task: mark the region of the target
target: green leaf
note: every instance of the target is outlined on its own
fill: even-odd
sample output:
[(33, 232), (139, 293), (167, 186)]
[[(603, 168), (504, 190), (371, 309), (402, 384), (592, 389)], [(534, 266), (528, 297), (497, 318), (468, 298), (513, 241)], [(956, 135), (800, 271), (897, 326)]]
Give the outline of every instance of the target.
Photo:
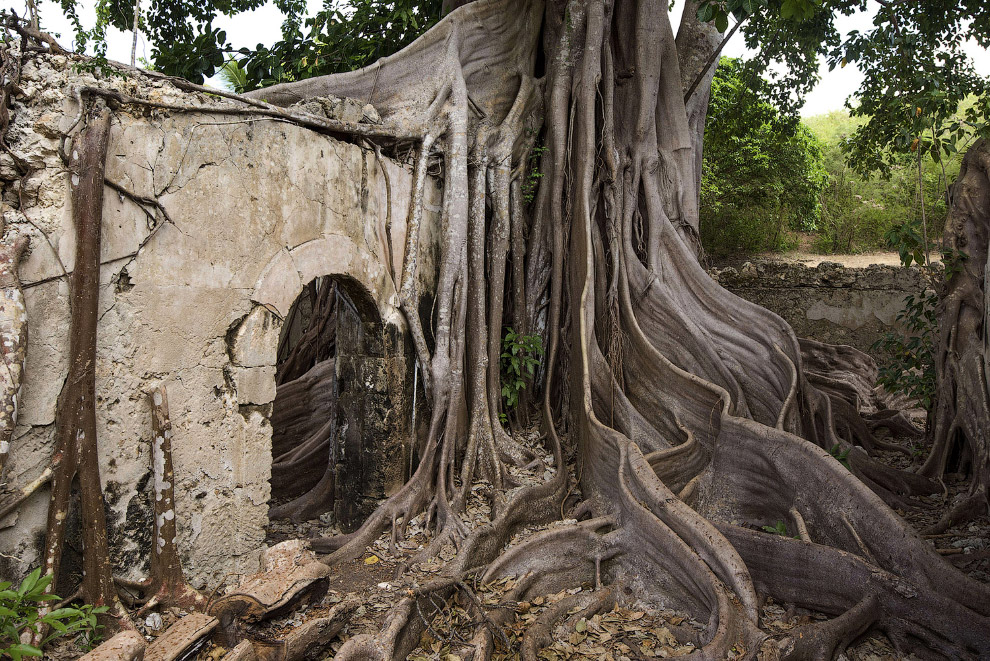
[(63, 608), (57, 609), (49, 613), (45, 617), (45, 619), (63, 619), (82, 615), (83, 613), (78, 609), (69, 607), (71, 608)]
[(728, 15), (724, 13), (720, 13), (715, 19), (715, 27), (720, 33), (724, 33), (728, 27)]
[(14, 654), (18, 654), (22, 656), (30, 656), (35, 657), (42, 656), (42, 651), (33, 646), (25, 644), (19, 643), (9, 647), (6, 651), (16, 658), (19, 658)]
[(38, 582), (40, 577), (40, 568), (37, 568), (28, 575), (28, 576), (24, 578), (18, 589), (18, 595), (23, 596), (33, 589)]

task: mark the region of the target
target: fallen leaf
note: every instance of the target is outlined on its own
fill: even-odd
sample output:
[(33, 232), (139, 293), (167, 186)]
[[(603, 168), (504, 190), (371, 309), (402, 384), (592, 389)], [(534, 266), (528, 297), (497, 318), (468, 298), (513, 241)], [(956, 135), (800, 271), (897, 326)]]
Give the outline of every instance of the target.
[(364, 564), (369, 565), (375, 564), (379, 562), (380, 558), (376, 555), (373, 554), (368, 557), (364, 559)]

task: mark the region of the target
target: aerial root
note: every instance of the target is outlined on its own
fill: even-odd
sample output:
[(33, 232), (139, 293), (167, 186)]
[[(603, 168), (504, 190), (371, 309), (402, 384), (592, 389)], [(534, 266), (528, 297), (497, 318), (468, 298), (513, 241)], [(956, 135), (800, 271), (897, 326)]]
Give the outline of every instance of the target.
[(405, 598), (397, 604), (388, 617), (382, 630), (375, 634), (360, 634), (348, 639), (333, 658), (340, 661), (356, 660), (369, 661), (391, 661), (395, 658), (403, 658), (413, 647), (403, 653), (398, 649), (401, 634), (411, 625), (416, 629), (426, 628), (425, 618), (420, 627), (416, 627), (413, 616), (419, 608), (417, 600), (410, 598)]
[(517, 576), (533, 572), (543, 580), (552, 580), (552, 575), (569, 569), (576, 571), (580, 569), (589, 570), (593, 568), (602, 537), (597, 531), (616, 524), (612, 517), (599, 517), (561, 527), (553, 528), (536, 533), (517, 546), (511, 547), (490, 565), (483, 578), (486, 582), (504, 576)]
[[(863, 557), (831, 547), (753, 531), (723, 524), (720, 529), (744, 557), (761, 592), (769, 594), (777, 602), (839, 615), (831, 622), (818, 625), (824, 633), (806, 649), (815, 649), (815, 645), (846, 645), (872, 625), (888, 632), (906, 631), (916, 640), (899, 648), (906, 652), (917, 650), (919, 640), (924, 647), (941, 652), (951, 658), (975, 658), (987, 652), (986, 630), (990, 623), (986, 614), (985, 588), (977, 588), (982, 594), (968, 594), (965, 584), (959, 583), (935, 557), (918, 558), (904, 573), (912, 575), (920, 562), (931, 567), (930, 575), (921, 580), (910, 580), (882, 568), (874, 557)], [(799, 632), (813, 637), (820, 635), (807, 628)], [(795, 654), (781, 658), (818, 658)], [(938, 590), (954, 590), (949, 597)]]
[(893, 468), (870, 457), (865, 452), (853, 450), (848, 456), (848, 463), (851, 471), (893, 507), (900, 507), (904, 509), (912, 509), (916, 506), (900, 496), (925, 495), (936, 493), (941, 490), (937, 482), (919, 474)]
[(901, 436), (906, 436), (915, 438), (922, 437), (923, 433), (907, 418), (903, 411), (888, 409), (884, 409), (864, 416), (865, 421), (872, 432), (880, 428), (886, 428), (891, 434)]
[(804, 519), (797, 507), (792, 507), (789, 512), (794, 522), (801, 540), (809, 542), (812, 541), (806, 524)]
[(441, 528), (423, 549), (402, 563), (397, 570), (397, 575), (402, 575), (414, 564), (426, 561), (438, 555), (445, 546), (452, 545), (455, 549), (459, 549), (463, 541), (469, 534), (468, 530), (456, 515), (451, 514), (446, 519)]
[(315, 518), (328, 511), (328, 505), (333, 504), (335, 483), (335, 475), (333, 466), (328, 465), (319, 481), (310, 489), (300, 496), (287, 503), (270, 508), (269, 519), (276, 519), (286, 518), (298, 523)]

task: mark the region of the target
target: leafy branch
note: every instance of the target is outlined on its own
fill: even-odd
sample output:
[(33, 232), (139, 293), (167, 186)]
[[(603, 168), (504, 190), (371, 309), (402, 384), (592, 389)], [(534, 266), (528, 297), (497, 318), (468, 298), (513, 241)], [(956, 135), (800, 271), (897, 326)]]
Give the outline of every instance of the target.
[[(59, 601), (61, 597), (45, 592), (53, 580), (51, 575), (41, 576), (40, 569), (34, 569), (15, 590), (8, 581), (0, 582), (0, 659), (9, 657), (13, 661), (19, 661), (24, 657), (40, 657), (45, 644), (54, 639), (80, 633), (85, 647), (89, 647), (98, 640), (102, 626), (97, 621), (97, 616), (108, 611), (108, 606), (96, 607), (86, 604), (75, 607), (65, 607), (48, 611), (45, 607), (46, 602)], [(21, 642), (45, 631), (48, 632), (37, 646)]]
[[(518, 405), (520, 392), (525, 389), (527, 378), (532, 378), (535, 374), (536, 368), (540, 365), (543, 354), (542, 340), (539, 335), (521, 335), (517, 333), (510, 327), (503, 339), (503, 352), (501, 356), (502, 388), (501, 392), (505, 405), (506, 412), (513, 409)], [(507, 419), (505, 413), (501, 414), (503, 422)]]

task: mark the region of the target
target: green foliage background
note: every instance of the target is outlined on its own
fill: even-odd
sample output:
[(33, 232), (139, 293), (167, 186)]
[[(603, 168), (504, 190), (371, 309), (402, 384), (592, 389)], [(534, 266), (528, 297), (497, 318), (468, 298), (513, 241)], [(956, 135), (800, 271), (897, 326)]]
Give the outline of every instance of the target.
[(701, 200), (701, 241), (708, 255), (716, 259), (782, 251), (796, 247), (802, 231), (815, 252), (826, 254), (854, 253), (894, 247), (889, 240), (907, 231), (922, 235), (922, 200), (919, 196), (918, 164), (920, 159), (925, 222), (931, 252), (936, 256), (946, 215), (949, 186), (958, 174), (962, 155), (980, 132), (965, 119), (980, 109), (980, 97), (968, 96), (946, 120), (946, 126), (959, 122), (961, 128), (939, 142), (939, 149), (926, 149), (920, 139), (914, 150), (890, 144), (871, 168), (856, 167), (850, 156), (870, 119), (843, 109), (801, 120), (777, 110), (764, 93), (768, 85), (742, 61), (722, 57), (714, 79), (706, 129)]
[(700, 211), (702, 244), (711, 256), (785, 249), (789, 244), (789, 230), (815, 230), (820, 219), (821, 195), (828, 182), (824, 158), (825, 145), (804, 125), (781, 113), (759, 95), (763, 79), (744, 68), (742, 60), (722, 57), (714, 77), (706, 127)]
[(253, 49), (243, 48), (238, 51), (239, 63), (245, 74), (246, 87), (235, 91), (244, 91), (277, 83), (354, 70), (370, 65), (379, 59), (397, 52), (410, 44), (439, 20), (442, 0), (325, 0), (323, 8), (312, 17), (305, 18), (306, 0), (277, 0), (276, 3), (286, 16), (282, 29), (282, 39), (269, 48), (259, 44)]

